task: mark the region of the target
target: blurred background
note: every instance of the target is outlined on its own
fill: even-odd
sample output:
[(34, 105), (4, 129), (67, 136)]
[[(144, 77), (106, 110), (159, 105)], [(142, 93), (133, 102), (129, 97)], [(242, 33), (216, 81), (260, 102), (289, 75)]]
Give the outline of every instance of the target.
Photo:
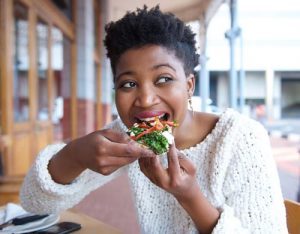
[[(23, 179), (38, 152), (48, 144), (62, 141), (66, 142), (101, 128), (117, 116), (115, 105), (110, 66), (102, 41), (104, 36), (104, 25), (121, 17), (129, 10), (133, 10), (144, 5), (152, 7), (158, 4), (163, 11), (173, 13), (187, 23), (196, 34), (197, 44), (201, 57), (195, 71), (197, 77), (196, 90), (193, 99), (194, 109), (218, 114), (228, 107), (233, 108), (262, 123), (269, 132), (274, 158), (277, 164), (284, 198), (300, 201), (299, 183), (300, 167), (299, 154), (300, 136), (300, 2), (295, 0), (254, 0), (250, 1), (240, 0), (122, 0), (0, 0), (0, 172), (0, 206), (10, 202), (18, 202), (18, 192)], [(132, 201), (128, 178), (124, 175), (92, 193), (77, 206), (79, 210), (119, 228), (125, 233), (140, 233)]]

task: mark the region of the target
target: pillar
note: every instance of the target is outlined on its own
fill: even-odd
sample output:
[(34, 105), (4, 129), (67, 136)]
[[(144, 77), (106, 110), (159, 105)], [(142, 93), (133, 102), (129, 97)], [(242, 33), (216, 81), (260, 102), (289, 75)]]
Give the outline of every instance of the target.
[(95, 79), (94, 62), (94, 21), (93, 0), (77, 0), (77, 23), (76, 28), (77, 50), (77, 100), (78, 132), (78, 136), (84, 135), (94, 130), (95, 112), (95, 88), (96, 83)]
[[(113, 75), (112, 75), (110, 62), (106, 55), (107, 52), (105, 48), (102, 51), (102, 83), (102, 95), (101, 97), (102, 103), (103, 117), (102, 115), (103, 125), (105, 125), (112, 121), (112, 113), (113, 93), (112, 95), (113, 89)], [(112, 20), (111, 5), (111, 1), (107, 0), (102, 0), (101, 2), (102, 8), (103, 22), (106, 24)], [(105, 35), (104, 30), (102, 34), (103, 35)]]
[(273, 115), (274, 105), (273, 101), (274, 93), (274, 73), (273, 69), (269, 68), (267, 68), (265, 73), (266, 85), (266, 109), (267, 119), (268, 121), (272, 121), (273, 119)]
[(199, 18), (200, 30), (200, 58), (199, 62), (200, 64), (199, 85), (199, 90), (201, 98), (201, 111), (205, 112), (207, 109), (207, 102), (209, 98), (209, 74), (207, 68), (207, 61), (208, 59), (206, 54), (207, 42), (207, 25), (205, 15), (203, 15)]

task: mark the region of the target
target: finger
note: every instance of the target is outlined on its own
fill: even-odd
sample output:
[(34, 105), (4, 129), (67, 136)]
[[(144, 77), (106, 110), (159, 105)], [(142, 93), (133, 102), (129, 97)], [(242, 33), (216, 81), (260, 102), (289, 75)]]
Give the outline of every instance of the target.
[(149, 165), (150, 163), (149, 169), (151, 176), (156, 183), (157, 184), (161, 187), (168, 184), (169, 180), (169, 176), (167, 171), (163, 166), (160, 160), (160, 156), (156, 155), (157, 156), (153, 158), (149, 158)]
[(184, 169), (184, 171), (188, 174), (195, 174), (196, 172), (196, 168), (192, 160), (191, 160), (183, 154), (179, 152), (179, 161), (180, 167)]
[(156, 173), (152, 170), (154, 169), (153, 164), (154, 166), (153, 160), (156, 158), (141, 158), (139, 159), (139, 163), (140, 165), (142, 170), (146, 172), (146, 174), (150, 175)]
[(120, 170), (120, 167), (112, 166), (105, 166), (107, 167), (102, 167), (97, 169), (93, 169), (93, 171), (97, 172), (103, 175), (107, 175), (106, 176), (111, 174), (118, 170), (119, 168)]
[(147, 160), (149, 159), (145, 158), (141, 158), (139, 159), (138, 160), (138, 164), (139, 162), (140, 169), (145, 175), (148, 174), (147, 169)]
[(112, 156), (115, 157), (130, 157), (134, 158), (147, 157), (153, 157), (156, 155), (150, 150), (142, 147), (137, 143), (133, 141), (130, 141), (130, 142), (126, 144), (122, 143), (117, 143), (107, 140), (107, 142), (105, 142), (106, 146), (107, 147), (99, 146), (99, 154)]
[(168, 184), (168, 176), (167, 172), (163, 167), (160, 161), (159, 156), (157, 156), (153, 158), (140, 158), (139, 161), (140, 168), (143, 173), (155, 184), (161, 187), (163, 187), (164, 184)]
[(140, 169), (145, 176), (148, 177), (153, 183), (153, 180), (151, 178), (151, 174), (149, 168), (149, 159), (147, 158), (142, 158), (138, 159), (139, 164), (140, 168)]
[(178, 177), (176, 176), (180, 175), (180, 166), (178, 156), (177, 150), (175, 144), (175, 142), (174, 141), (172, 145), (170, 145), (170, 146), (168, 154), (167, 153), (168, 159), (168, 170), (170, 174), (171, 178)]
[(102, 167), (96, 170), (96, 172), (100, 173), (101, 174), (106, 176), (111, 174), (117, 170), (118, 169), (120, 168), (118, 167), (109, 166), (107, 167)]
[(122, 133), (113, 129), (105, 129), (98, 132), (101, 132), (101, 135), (105, 137), (109, 140), (113, 142), (122, 143), (130, 143), (128, 142), (132, 141), (130, 137), (125, 133)]
[(102, 157), (98, 159), (98, 163), (99, 167), (118, 167), (118, 168), (131, 163), (138, 159), (137, 158), (131, 157), (121, 157), (109, 156), (105, 156), (107, 157)]

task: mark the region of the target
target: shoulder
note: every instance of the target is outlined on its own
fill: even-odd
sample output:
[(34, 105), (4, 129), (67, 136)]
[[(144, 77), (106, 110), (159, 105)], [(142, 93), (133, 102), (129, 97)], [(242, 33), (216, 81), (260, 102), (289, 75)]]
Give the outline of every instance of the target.
[(237, 131), (237, 137), (244, 139), (260, 140), (265, 139), (263, 140), (267, 140), (269, 139), (267, 130), (265, 128), (262, 124), (255, 120), (248, 117), (237, 112), (233, 111), (232, 116), (233, 119), (236, 123), (234, 127)]
[(263, 126), (258, 122), (232, 109), (228, 108), (218, 116), (207, 114), (202, 113), (202, 120), (198, 123), (205, 127), (207, 132), (209, 132), (206, 138), (207, 139), (206, 142), (215, 143), (217, 147), (225, 148), (231, 151), (236, 149), (236, 148), (246, 144), (251, 144), (255, 142), (255, 144), (259, 143), (260, 141), (265, 143), (269, 141), (267, 132)]
[(270, 161), (272, 156), (271, 149), (270, 139), (267, 130), (260, 123), (252, 119), (233, 110), (229, 110), (229, 112), (227, 115), (227, 128), (228, 128), (225, 142), (229, 142), (228, 147), (232, 153), (232, 157), (241, 163), (243, 161), (248, 163), (252, 162), (253, 163), (266, 161)]
[(221, 128), (224, 133), (228, 134), (232, 137), (234, 138), (238, 138), (253, 135), (257, 136), (262, 135), (267, 135), (267, 131), (266, 130), (260, 123), (255, 120), (248, 117), (230, 108), (226, 110), (221, 114), (217, 124)]

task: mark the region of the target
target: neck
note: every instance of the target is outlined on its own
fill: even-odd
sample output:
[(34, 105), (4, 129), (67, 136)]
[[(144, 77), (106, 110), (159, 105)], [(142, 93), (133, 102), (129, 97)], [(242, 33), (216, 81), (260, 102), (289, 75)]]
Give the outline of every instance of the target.
[(196, 141), (192, 139), (194, 138), (193, 134), (190, 135), (189, 133), (193, 133), (193, 128), (196, 126), (194, 120), (195, 122), (195, 119), (193, 114), (191, 111), (187, 111), (186, 117), (185, 118), (180, 125), (176, 128), (175, 128), (173, 133), (174, 135), (176, 147), (179, 149), (182, 149), (190, 147), (194, 145), (194, 141)]

